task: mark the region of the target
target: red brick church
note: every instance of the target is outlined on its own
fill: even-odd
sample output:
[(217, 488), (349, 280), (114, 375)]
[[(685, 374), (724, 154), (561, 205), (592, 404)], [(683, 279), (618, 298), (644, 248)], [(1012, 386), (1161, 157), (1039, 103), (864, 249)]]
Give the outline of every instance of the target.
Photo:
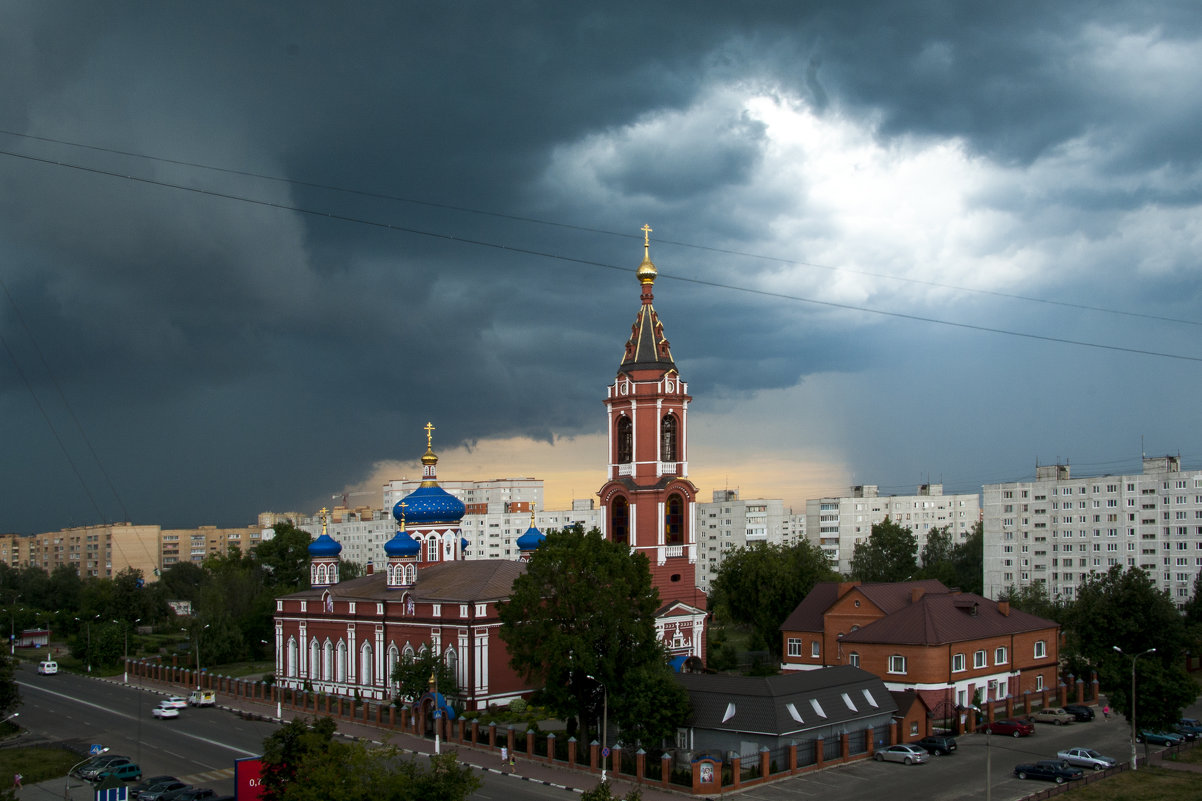
[[(510, 668), (507, 650), (499, 635), (498, 603), (508, 598), (512, 584), (544, 537), (533, 525), (517, 542), (522, 554), (517, 560), (466, 560), (461, 524), (466, 505), (438, 485), (431, 425), (427, 423), (422, 485), (392, 508), (399, 527), (385, 546), (387, 564), (356, 579), (339, 581), (340, 546), (324, 531), (310, 546), (310, 588), (276, 599), (275, 624), (276, 681), (284, 687), (373, 700), (392, 699), (397, 689), (390, 676), (399, 661), (432, 648), (454, 670), (467, 710), (507, 704), (533, 690)], [(644, 258), (637, 271), (642, 301), (616, 377), (605, 399), (609, 417), (609, 461), (607, 479), (599, 493), (603, 510), (603, 535), (646, 555), (663, 603), (655, 623), (675, 666), (699, 666), (705, 659), (706, 596), (696, 586), (696, 487), (687, 479), (687, 387), (679, 376), (651, 299), (657, 271), (649, 256), (648, 227), (644, 226)]]

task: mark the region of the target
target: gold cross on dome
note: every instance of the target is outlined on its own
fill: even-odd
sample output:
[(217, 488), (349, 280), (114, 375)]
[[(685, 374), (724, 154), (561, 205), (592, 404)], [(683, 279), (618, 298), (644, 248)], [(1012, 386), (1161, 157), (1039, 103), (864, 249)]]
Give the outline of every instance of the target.
[(645, 243), (644, 241), (645, 248), (649, 248), (649, 233), (653, 231), (653, 230), (649, 225), (645, 223), (640, 230), (644, 232)]
[(428, 421), (424, 428), (427, 433), (427, 444), (429, 450), (432, 446), (432, 431), (437, 429)]

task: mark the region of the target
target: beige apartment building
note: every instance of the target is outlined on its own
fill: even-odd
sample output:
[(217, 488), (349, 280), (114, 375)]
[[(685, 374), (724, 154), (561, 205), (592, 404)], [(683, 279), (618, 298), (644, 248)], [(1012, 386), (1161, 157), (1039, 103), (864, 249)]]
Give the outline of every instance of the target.
[[(123, 522), (103, 525), (73, 527), (57, 531), (30, 535), (0, 534), (0, 561), (15, 568), (31, 565), (52, 573), (60, 565), (71, 565), (84, 577), (112, 577), (129, 568), (139, 570), (147, 581), (155, 580), (159, 571), (180, 561), (202, 562), (207, 556), (225, 553), (236, 545), (244, 554), (263, 540), (265, 530), (257, 526), (241, 528), (223, 528), (204, 526), (194, 529), (163, 529), (157, 525), (139, 525)], [(268, 539), (272, 530), (266, 529)]]

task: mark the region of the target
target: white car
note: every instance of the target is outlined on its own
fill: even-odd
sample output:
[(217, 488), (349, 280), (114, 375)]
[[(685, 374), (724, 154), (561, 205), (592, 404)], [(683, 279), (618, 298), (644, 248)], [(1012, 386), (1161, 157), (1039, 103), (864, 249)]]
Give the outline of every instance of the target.
[(907, 765), (925, 763), (929, 758), (928, 752), (923, 748), (908, 744), (897, 744), (876, 751), (874, 758), (878, 761), (889, 761), (900, 762)]
[(171, 696), (161, 702), (161, 705), (168, 706), (177, 709), (183, 709), (187, 707), (188, 703), (185, 698), (178, 696)]
[(37, 669), (37, 673), (43, 675), (53, 675), (58, 673), (58, 664), (54, 661), (46, 660), (40, 662)]
[(1103, 755), (1093, 749), (1082, 747), (1076, 747), (1057, 752), (1057, 757), (1073, 766), (1084, 768), (1090, 768), (1094, 770), (1101, 770), (1117, 766), (1117, 760)]
[(162, 701), (152, 710), (152, 714), (155, 718), (166, 719), (179, 717), (179, 708), (175, 706), (169, 701)]

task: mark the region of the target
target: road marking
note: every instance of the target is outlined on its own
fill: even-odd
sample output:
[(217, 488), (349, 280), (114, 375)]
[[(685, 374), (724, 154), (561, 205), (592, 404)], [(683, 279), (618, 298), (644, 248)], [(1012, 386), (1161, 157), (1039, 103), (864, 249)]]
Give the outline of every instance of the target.
[[(53, 696), (101, 711), (132, 721), (138, 720), (134, 716), (111, 709), (105, 706), (86, 701), (33, 684), (17, 681), (16, 683), (21, 687), (39, 691)], [(260, 754), (246, 751), (231, 746), (225, 743), (176, 729), (177, 733), (194, 740), (223, 748), (237, 754), (248, 757), (260, 756)]]

